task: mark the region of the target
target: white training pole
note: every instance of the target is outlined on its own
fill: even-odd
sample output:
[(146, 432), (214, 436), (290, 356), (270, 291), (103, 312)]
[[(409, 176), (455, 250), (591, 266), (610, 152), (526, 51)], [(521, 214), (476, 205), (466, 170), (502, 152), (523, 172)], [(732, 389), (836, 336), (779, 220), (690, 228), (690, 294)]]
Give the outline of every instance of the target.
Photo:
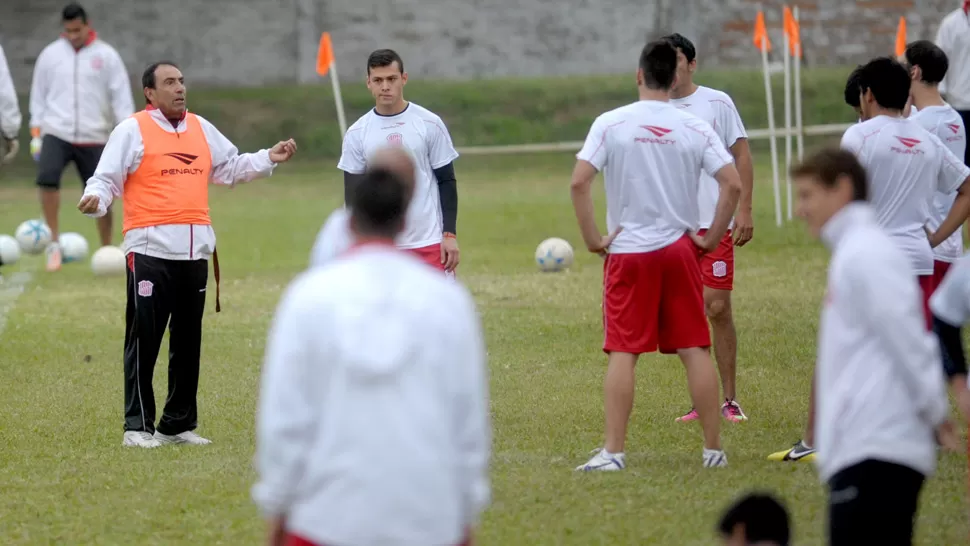
[(766, 94), (767, 113), (769, 128), (769, 136), (771, 156), (773, 179), (775, 205), (776, 223), (779, 228), (782, 224), (781, 198), (779, 184), (778, 160), (774, 114), (771, 84), (771, 79), (769, 71), (767, 50), (762, 44), (760, 48), (762, 56), (764, 78)]
[(330, 67), (330, 73), (339, 125), (342, 137), (345, 135), (347, 127), (344, 108), (341, 95), (335, 60)]
[[(797, 156), (799, 161), (803, 160), (804, 156), (804, 135), (802, 115), (802, 97), (800, 71), (802, 51), (802, 44), (797, 42), (794, 61), (794, 81), (795, 119), (797, 146)], [(797, 5), (793, 9), (793, 17), (796, 23), (799, 24), (799, 9)]]
[(789, 173), (792, 162), (792, 122), (791, 99), (791, 74), (790, 51), (790, 39), (788, 33), (784, 32), (784, 107), (785, 129), (785, 174), (784, 174), (786, 193), (786, 200), (787, 220), (792, 221), (792, 186)]

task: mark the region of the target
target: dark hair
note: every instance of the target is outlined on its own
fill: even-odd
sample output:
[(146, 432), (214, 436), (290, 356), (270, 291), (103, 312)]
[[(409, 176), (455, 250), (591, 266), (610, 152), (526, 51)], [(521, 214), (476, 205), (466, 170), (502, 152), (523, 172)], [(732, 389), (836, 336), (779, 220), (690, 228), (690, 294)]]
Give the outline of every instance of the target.
[(792, 177), (815, 177), (820, 184), (828, 188), (834, 188), (840, 176), (847, 176), (853, 185), (853, 201), (866, 201), (868, 197), (868, 190), (867, 173), (855, 155), (848, 151), (840, 148), (826, 148), (816, 152), (791, 168)]
[(663, 37), (661, 39), (668, 42), (683, 53), (688, 63), (693, 62), (696, 57), (696, 49), (693, 43), (686, 37), (678, 33), (674, 33)]
[(844, 92), (844, 99), (846, 104), (856, 109), (860, 108), (860, 73), (863, 65), (858, 65), (850, 74), (847, 79)]
[(397, 62), (399, 70), (402, 74), (404, 71), (404, 66), (403, 61), (399, 54), (390, 49), (380, 49), (373, 52), (368, 56), (367, 63), (367, 73), (370, 74), (371, 69), (380, 67), (384, 67), (392, 65), (392, 63)]
[(666, 40), (657, 40), (647, 43), (640, 54), (639, 66), (643, 73), (644, 83), (648, 89), (661, 90), (670, 90), (676, 74), (677, 54), (675, 47)]
[(746, 542), (751, 543), (766, 541), (775, 542), (782, 546), (787, 546), (790, 541), (789, 515), (784, 505), (768, 493), (751, 493), (735, 502), (725, 513), (719, 523), (718, 528), (723, 537), (731, 535), (735, 527), (740, 524), (744, 525)]
[(906, 48), (904, 56), (909, 67), (919, 67), (921, 71), (921, 81), (928, 84), (939, 84), (944, 78), (948, 69), (948, 58), (944, 51), (930, 40), (920, 40), (909, 44)]
[[(168, 61), (157, 61), (150, 64), (143, 73), (142, 78), (142, 89), (146, 88), (155, 89), (157, 84), (156, 79), (156, 72), (159, 67), (164, 66), (171, 66), (177, 69), (180, 68), (174, 62)], [(148, 102), (148, 98), (146, 94), (146, 102)]]
[(87, 24), (88, 21), (85, 9), (77, 3), (70, 3), (62, 9), (62, 21), (69, 21), (77, 19), (81, 19), (82, 23)]
[(375, 168), (367, 171), (357, 183), (353, 185), (348, 203), (357, 231), (364, 235), (378, 236), (393, 238), (404, 225), (408, 208), (410, 192), (407, 183), (394, 172), (386, 168)]
[(890, 57), (878, 57), (863, 66), (860, 70), (860, 90), (864, 92), (869, 89), (879, 105), (887, 109), (903, 111), (909, 98), (911, 81), (909, 73), (901, 63)]

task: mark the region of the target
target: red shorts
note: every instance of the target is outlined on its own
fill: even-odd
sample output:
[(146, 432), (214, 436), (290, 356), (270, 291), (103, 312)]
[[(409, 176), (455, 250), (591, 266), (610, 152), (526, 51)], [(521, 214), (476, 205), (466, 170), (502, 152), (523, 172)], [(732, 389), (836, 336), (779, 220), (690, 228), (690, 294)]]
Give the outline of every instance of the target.
[(934, 260), (933, 284), (932, 291), (933, 293), (939, 287), (942, 282), (944, 277), (951, 267), (951, 263), (937, 260)]
[[(301, 537), (288, 533), (287, 534), (283, 541), (283, 546), (325, 546), (323, 545), (314, 543)], [(472, 542), (471, 538), (467, 538), (460, 546), (472, 546)]]
[(414, 254), (419, 257), (422, 261), (435, 268), (444, 271), (444, 265), (441, 261), (441, 244), (437, 243), (426, 247), (408, 249), (406, 251)]
[(935, 275), (922, 275), (918, 277), (922, 295), (923, 309), (926, 326), (928, 330), (932, 330), (932, 314), (930, 308), (929, 302), (933, 292), (935, 289)]
[[(734, 247), (731, 230), (728, 230), (724, 237), (713, 251), (699, 256), (703, 285), (712, 289), (729, 291), (733, 290), (734, 270)], [(698, 236), (703, 236), (708, 231), (704, 229), (698, 231)]]
[(703, 288), (697, 256), (697, 249), (689, 237), (685, 236), (669, 246), (652, 252), (631, 254), (609, 254), (604, 265), (604, 292), (603, 303), (604, 325), (604, 351), (640, 354), (658, 350), (667, 355), (681, 349), (710, 346), (710, 335), (704, 307)]

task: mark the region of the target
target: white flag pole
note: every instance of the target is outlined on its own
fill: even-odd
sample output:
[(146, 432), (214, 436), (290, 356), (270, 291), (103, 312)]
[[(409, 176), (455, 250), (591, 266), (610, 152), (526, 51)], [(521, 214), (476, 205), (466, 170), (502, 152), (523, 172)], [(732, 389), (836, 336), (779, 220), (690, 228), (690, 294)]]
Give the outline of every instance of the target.
[(790, 40), (788, 32), (784, 32), (784, 107), (785, 129), (785, 175), (786, 201), (787, 219), (792, 221), (792, 189), (789, 171), (792, 163), (792, 125), (791, 94), (791, 73), (790, 50)]
[(342, 137), (345, 135), (347, 127), (344, 107), (343, 105), (336, 65), (335, 61), (331, 63), (330, 72), (332, 86), (333, 90), (336, 109), (337, 110), (338, 122)]
[(776, 224), (780, 227), (782, 223), (781, 198), (779, 184), (778, 159), (776, 137), (776, 132), (771, 85), (771, 80), (768, 63), (768, 53), (764, 43), (759, 44), (762, 56), (763, 71), (766, 94), (766, 100), (772, 168), (775, 205)]
[[(794, 70), (795, 121), (797, 140), (797, 156), (799, 161), (803, 160), (804, 156), (804, 135), (802, 115), (802, 99), (800, 71), (802, 52), (802, 46), (800, 42), (795, 44)], [(793, 9), (793, 16), (796, 24), (800, 24), (799, 17), (799, 7), (796, 5)]]

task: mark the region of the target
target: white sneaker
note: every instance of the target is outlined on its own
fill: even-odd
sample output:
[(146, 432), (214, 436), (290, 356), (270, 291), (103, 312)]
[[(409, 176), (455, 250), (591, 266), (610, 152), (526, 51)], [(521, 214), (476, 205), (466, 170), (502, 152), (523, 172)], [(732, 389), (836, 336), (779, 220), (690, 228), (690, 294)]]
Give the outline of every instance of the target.
[(163, 445), (149, 433), (142, 431), (125, 431), (123, 439), (123, 446), (130, 447), (154, 448)]
[(728, 463), (726, 455), (723, 450), (712, 450), (705, 448), (703, 452), (703, 465), (705, 468), (724, 467), (728, 466)]
[(576, 471), (590, 472), (593, 471), (618, 471), (625, 468), (625, 455), (621, 453), (612, 454), (607, 452), (604, 448), (599, 448), (593, 451), (595, 453), (589, 461), (583, 465), (576, 467)]
[(166, 435), (161, 433), (156, 430), (154, 436), (155, 440), (163, 444), (178, 444), (201, 445), (211, 444), (211, 441), (199, 435), (192, 431), (188, 431), (175, 435)]

